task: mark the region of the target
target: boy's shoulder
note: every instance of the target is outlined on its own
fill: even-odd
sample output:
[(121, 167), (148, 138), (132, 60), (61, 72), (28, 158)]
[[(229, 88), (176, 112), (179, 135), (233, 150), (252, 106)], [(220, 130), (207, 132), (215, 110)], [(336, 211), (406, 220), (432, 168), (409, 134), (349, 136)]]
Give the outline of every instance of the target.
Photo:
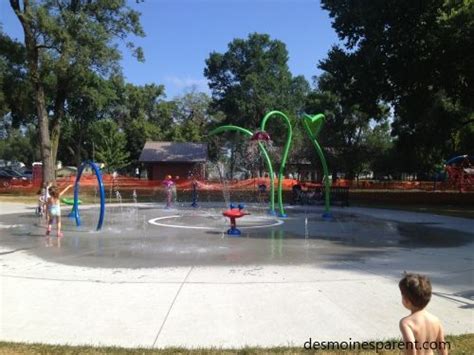
[(429, 322), (439, 324), (441, 323), (438, 317), (431, 313), (427, 311), (425, 311), (425, 320), (426, 318)]
[(409, 315), (404, 317), (400, 319), (399, 324), (400, 327), (404, 327), (409, 326), (413, 323), (414, 319), (412, 317), (414, 316), (411, 314)]
[(427, 311), (423, 311), (422, 313), (417, 313), (411, 314), (401, 319), (400, 320), (400, 326), (407, 326), (411, 327), (421, 323), (423, 324), (440, 325), (441, 323), (438, 317)]

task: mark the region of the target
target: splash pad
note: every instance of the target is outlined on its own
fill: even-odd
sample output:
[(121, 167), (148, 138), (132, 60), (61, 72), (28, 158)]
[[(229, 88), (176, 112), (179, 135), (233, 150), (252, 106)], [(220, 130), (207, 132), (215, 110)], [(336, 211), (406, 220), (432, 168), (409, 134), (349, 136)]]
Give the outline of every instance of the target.
[(363, 262), (376, 255), (380, 256), (405, 249), (412, 250), (427, 248), (448, 249), (472, 243), (472, 234), (444, 230), (429, 222), (425, 224), (419, 222), (419, 218), (393, 220), (382, 215), (378, 218), (349, 209), (334, 208), (334, 220), (328, 221), (322, 218), (323, 207), (308, 206), (301, 208), (288, 206), (289, 217), (283, 219), (266, 214), (266, 208), (253, 204), (247, 205), (246, 210), (251, 214), (240, 219), (238, 225), (242, 235), (238, 238), (228, 237), (229, 221), (223, 215), (222, 204), (201, 202), (200, 208), (181, 206), (170, 212), (164, 209), (164, 204), (107, 204), (107, 218), (101, 231), (95, 231), (99, 208), (83, 206), (81, 210), (81, 226), (76, 226), (74, 219), (63, 218), (64, 237), (60, 248), (54, 245), (48, 248), (44, 244), (45, 223), (32, 214), (16, 214), (0, 216), (0, 246), (16, 250), (26, 250), (31, 254), (50, 262), (86, 267), (117, 268), (145, 268), (160, 267), (230, 265), (317, 265), (323, 262), (337, 263), (342, 262)]

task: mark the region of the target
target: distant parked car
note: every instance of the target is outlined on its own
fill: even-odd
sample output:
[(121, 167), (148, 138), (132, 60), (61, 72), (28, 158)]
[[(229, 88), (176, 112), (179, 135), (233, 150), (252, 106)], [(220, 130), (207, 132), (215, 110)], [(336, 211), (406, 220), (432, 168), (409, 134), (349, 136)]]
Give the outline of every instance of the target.
[(18, 161), (11, 161), (9, 165), (8, 163), (7, 166), (16, 170), (22, 170), (25, 166), (26, 165), (22, 162)]
[(25, 185), (29, 183), (30, 179), (29, 179), (23, 174), (13, 169), (6, 167), (2, 167), (4, 168), (0, 168), (0, 173), (4, 180), (4, 181), (8, 180), (5, 178), (10, 178), (9, 181), (9, 185)]
[(0, 187), (3, 188), (7, 188), (11, 187), (12, 183), (12, 181), (14, 178), (14, 177), (7, 173), (0, 170)]
[(4, 168), (0, 168), (0, 170), (5, 172), (8, 174), (9, 174), (14, 177), (25, 180), (28, 180), (28, 177), (22, 172), (16, 169), (9, 167), (2, 167)]
[(23, 177), (24, 175), (27, 179), (32, 180), (33, 173), (31, 169), (26, 169), (22, 171)]

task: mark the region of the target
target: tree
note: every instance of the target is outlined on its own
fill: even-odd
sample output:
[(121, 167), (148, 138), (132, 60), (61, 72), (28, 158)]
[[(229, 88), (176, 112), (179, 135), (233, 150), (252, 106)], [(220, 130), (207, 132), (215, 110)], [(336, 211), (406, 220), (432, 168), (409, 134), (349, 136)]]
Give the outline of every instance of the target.
[[(316, 159), (314, 152), (314, 148), (308, 143), (308, 138), (300, 119), (293, 120), (293, 137), (290, 155), (290, 161), (299, 164), (309, 160)], [(306, 110), (306, 102), (311, 90), (310, 86), (306, 79), (302, 76), (293, 77), (290, 98), (290, 106), (289, 111), (290, 119), (296, 117), (300, 117), (303, 111), (313, 114), (318, 112), (309, 110)], [(263, 161), (262, 164), (263, 169)]]
[(127, 140), (127, 149), (131, 155), (131, 163), (136, 164), (144, 145), (147, 140), (157, 140), (164, 139), (173, 128), (172, 119), (172, 113), (175, 103), (164, 101), (165, 95), (164, 86), (160, 85), (150, 84), (142, 86), (125, 83), (123, 76), (114, 76), (109, 80), (116, 95), (110, 105), (108, 116), (116, 121), (126, 134)]
[(84, 158), (93, 158), (93, 147), (91, 139), (88, 139), (87, 133), (91, 124), (101, 119), (112, 118), (111, 112), (117, 100), (117, 96), (111, 79), (107, 80), (91, 71), (85, 71), (81, 79), (81, 84), (75, 87), (67, 106), (64, 117), (62, 121), (60, 145), (63, 148), (58, 151), (58, 157), (63, 163), (68, 162), (79, 167)]
[[(62, 121), (65, 116), (65, 109), (73, 91), (85, 70), (91, 69), (102, 75), (118, 68), (119, 51), (113, 42), (118, 39), (124, 39), (130, 34), (142, 36), (143, 32), (139, 22), (139, 14), (128, 7), (125, 0), (104, 0), (100, 1), (72, 0), (45, 0), (41, 1), (27, 0), (10, 0), (10, 4), (22, 26), (24, 34), (28, 77), (33, 87), (40, 139), (40, 147), (43, 164), (43, 180), (54, 180), (54, 169)], [(47, 77), (52, 74), (55, 78), (52, 84), (53, 102), (49, 108), (46, 97)], [(142, 60), (141, 48), (135, 48), (135, 54)], [(128, 41), (128, 46), (134, 50), (134, 44)], [(48, 116), (52, 111), (52, 117)]]
[(142, 118), (134, 120), (128, 125), (123, 129), (126, 135), (127, 147), (127, 151), (130, 152), (131, 162), (132, 164), (136, 164), (145, 144), (146, 141), (151, 140), (161, 140), (163, 136), (161, 129), (155, 124)]
[(365, 138), (365, 144), (367, 148), (367, 159), (368, 167), (367, 171), (372, 171), (375, 175), (384, 176), (393, 174), (396, 170), (396, 166), (393, 155), (393, 141), (390, 135), (390, 127), (388, 119), (384, 119), (375, 124), (370, 126)]
[(127, 150), (130, 154), (130, 164), (136, 164), (144, 145), (147, 140), (157, 140), (168, 139), (176, 129), (177, 126), (172, 124), (172, 119), (175, 102), (164, 101), (164, 86), (151, 84), (142, 86), (126, 83), (121, 75), (113, 75), (107, 80), (90, 71), (88, 74), (83, 76), (83, 84), (75, 90), (73, 98), (69, 100), (65, 118), (63, 122), (63, 133), (61, 141), (62, 146), (66, 148), (60, 154), (68, 161), (73, 161), (78, 165), (86, 157), (92, 158), (94, 148), (91, 139), (87, 138), (88, 127), (98, 120), (109, 119), (115, 122), (125, 134), (127, 143)]
[[(209, 86), (212, 93), (212, 108), (221, 111), (225, 116), (223, 123), (233, 124), (253, 130), (259, 126), (261, 120), (268, 111), (277, 110), (285, 112), (291, 118), (293, 126), (295, 114), (303, 108), (305, 91), (309, 91), (309, 86), (303, 77), (293, 77), (288, 67), (288, 54), (285, 44), (278, 40), (271, 39), (269, 35), (254, 33), (249, 35), (247, 39), (234, 39), (228, 46), (228, 50), (224, 53), (212, 52), (207, 60), (204, 74), (209, 81)], [(223, 143), (231, 153), (231, 167), (238, 160), (243, 151), (241, 145), (237, 147), (239, 143), (237, 135), (233, 134), (229, 137), (223, 136)], [(268, 129), (276, 146), (282, 146), (286, 138), (286, 129), (284, 124), (278, 123), (274, 125), (270, 125)]]
[(177, 98), (173, 101), (174, 107), (172, 114), (173, 120), (175, 124), (171, 137), (172, 141), (189, 142), (203, 142), (211, 124), (214, 124), (222, 119), (220, 113), (212, 113), (210, 108), (211, 100), (207, 93), (197, 92), (193, 89), (192, 91), (186, 93), (182, 96)]
[[(4, 60), (3, 61), (1, 55), (0, 57), (0, 117), (3, 117), (8, 111), (8, 107), (4, 93), (3, 87), (4, 83), (4, 79), (6, 71), (6, 64)], [(1, 41), (0, 43), (0, 49), (2, 46)]]
[(249, 35), (248, 39), (234, 39), (228, 46), (228, 50), (224, 54), (213, 52), (206, 61), (205, 75), (209, 81), (209, 86), (212, 92), (213, 106), (225, 114), (229, 122), (251, 128), (258, 126), (262, 117), (270, 110), (292, 111), (293, 93), (302, 87), (303, 77), (293, 78), (288, 67), (288, 53), (283, 42), (270, 39), (269, 35), (253, 33)]
[(398, 1), (374, 1), (322, 0), (322, 7), (328, 11), (333, 21), (333, 26), (344, 44), (333, 48), (318, 66), (333, 77), (338, 86), (339, 93), (346, 100), (359, 104), (361, 109), (370, 116), (376, 116), (375, 112), (380, 101), (390, 104), (393, 108), (394, 120), (392, 131), (399, 156), (398, 160), (404, 159), (406, 170), (416, 172), (426, 171), (456, 149), (456, 140), (462, 131), (474, 124), (474, 104), (472, 100), (474, 93), (474, 3), (470, 1), (442, 0), (412, 2), (408, 0)]
[(126, 145), (127, 143), (125, 134), (121, 131), (116, 123), (109, 119), (95, 121), (91, 126), (89, 135), (94, 143), (94, 159), (105, 164), (106, 171), (111, 172), (127, 166), (129, 163), (129, 157), (130, 155), (126, 149)]
[(350, 98), (342, 96), (338, 89), (339, 82), (334, 81), (330, 74), (324, 74), (317, 79), (316, 88), (307, 98), (306, 108), (307, 112), (325, 113), (324, 134), (320, 134), (320, 142), (326, 153), (333, 175), (337, 172), (345, 172), (348, 178), (358, 177), (360, 173), (373, 169), (372, 162), (390, 146), (390, 138), (387, 133), (388, 125), (387, 119), (389, 110), (386, 106), (381, 105), (375, 110), (379, 116), (369, 116), (358, 104), (351, 102)]
[(112, 108), (113, 114), (121, 125), (126, 125), (136, 119), (144, 119), (151, 122), (163, 128), (169, 126), (171, 119), (170, 113), (164, 114), (163, 109), (160, 105), (164, 103), (165, 93), (165, 89), (163, 85), (147, 84), (142, 86), (125, 83), (123, 77), (115, 75), (112, 79), (116, 94), (115, 108)]
[(9, 130), (8, 135), (5, 139), (0, 139), (0, 158), (5, 160), (22, 162), (26, 164), (32, 164), (38, 157), (35, 141), (35, 130), (30, 127), (23, 132), (17, 129), (13, 129)]
[(24, 45), (11, 39), (0, 31), (0, 118), (9, 113), (12, 127), (17, 129), (21, 125), (25, 125), (34, 122), (35, 112), (34, 104), (31, 99), (33, 95), (33, 88), (26, 74), (26, 53)]

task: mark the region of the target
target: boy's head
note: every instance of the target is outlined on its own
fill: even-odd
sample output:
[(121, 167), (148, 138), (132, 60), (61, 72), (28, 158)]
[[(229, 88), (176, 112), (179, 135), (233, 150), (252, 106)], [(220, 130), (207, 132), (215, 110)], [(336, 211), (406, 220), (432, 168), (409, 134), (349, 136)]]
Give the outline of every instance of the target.
[[(417, 310), (424, 309), (431, 299), (432, 289), (430, 281), (428, 277), (423, 275), (407, 273), (399, 282), (399, 286), (403, 299), (408, 302)], [(407, 306), (408, 305), (404, 305), (408, 308), (412, 308)]]
[(56, 187), (54, 186), (53, 186), (49, 188), (49, 192), (50, 196), (54, 198), (58, 198), (58, 192)]

